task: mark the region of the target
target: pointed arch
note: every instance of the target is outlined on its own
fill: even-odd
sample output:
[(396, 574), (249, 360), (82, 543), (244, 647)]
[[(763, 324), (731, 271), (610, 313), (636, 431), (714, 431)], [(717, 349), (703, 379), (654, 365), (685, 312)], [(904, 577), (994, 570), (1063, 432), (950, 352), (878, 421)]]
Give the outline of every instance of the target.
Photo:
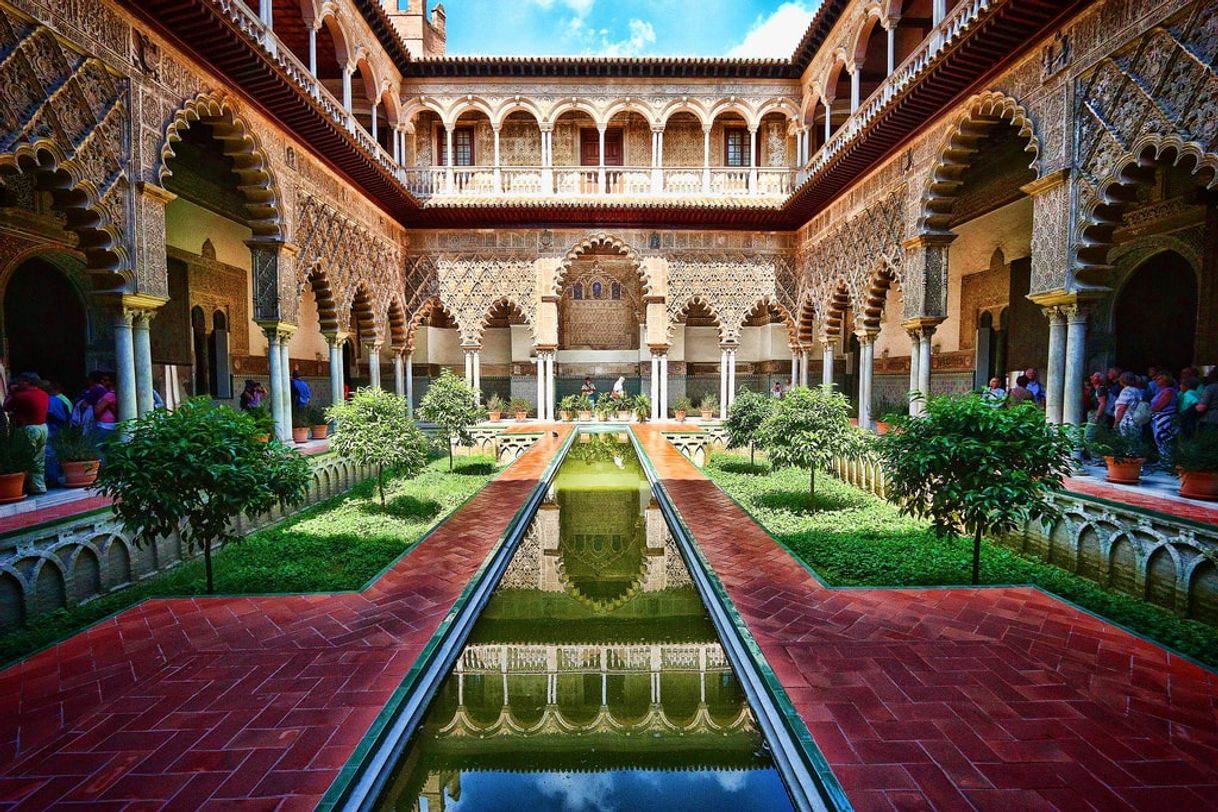
[(713, 304), (699, 294), (694, 294), (689, 296), (677, 306), (671, 308), (667, 328), (667, 333), (670, 339), (679, 323), (683, 323), (693, 308), (699, 308), (709, 314), (714, 320), (719, 336), (720, 343), (724, 342), (727, 330), (727, 326), (720, 312), (716, 310)]
[(961, 176), (970, 168), (978, 143), (986, 139), (995, 127), (1016, 126), (1020, 138), (1026, 141), (1025, 151), (1032, 155), (1029, 166), (1040, 177), (1039, 160), (1040, 145), (1032, 121), (1027, 112), (1014, 98), (998, 92), (985, 92), (974, 96), (965, 103), (963, 111), (952, 122), (925, 183), (917, 232), (921, 235), (949, 235), (953, 207), (961, 187)]
[(364, 283), (360, 283), (355, 289), (350, 302), (346, 310), (346, 316), (342, 324), (354, 324), (359, 333), (359, 337), (366, 342), (379, 343), (382, 338), (380, 327), (377, 319), (375, 299), (371, 292)]
[(771, 311), (778, 314), (788, 333), (788, 344), (798, 340), (798, 333), (796, 321), (792, 314), (785, 306), (778, 302), (775, 296), (767, 294), (757, 298), (743, 311), (743, 315), (739, 322), (734, 328), (734, 334), (738, 336), (740, 331), (748, 320), (756, 313), (761, 310), (765, 310), (768, 315)]
[(453, 322), (460, 329), (459, 325), (452, 312), (448, 309), (437, 295), (424, 300), (413, 313), (408, 313), (406, 340), (406, 348), (412, 351), (418, 329), (426, 321), (430, 320), (434, 313), (441, 313), (447, 321)]
[(335, 293), (331, 285), (328, 274), (324, 270), (320, 263), (316, 263), (303, 277), (298, 290), (298, 299), (302, 297), (306, 287), (312, 291), (316, 304), (320, 331), (324, 334), (331, 334), (341, 331), (338, 315), (338, 310)]
[(160, 152), (160, 159), (156, 174), (158, 183), (173, 173), (169, 162), (175, 155), (174, 144), (180, 141), (184, 132), (197, 124), (208, 125), (221, 145), (223, 154), (233, 160), (233, 170), (238, 178), (238, 188), (245, 198), (245, 206), (250, 215), (248, 225), (257, 238), (283, 239), (282, 224), (283, 220), (278, 189), (268, 157), (257, 135), (238, 112), (236, 105), (228, 95), (221, 92), (201, 93), (187, 102), (175, 113), (166, 129)]
[(400, 295), (394, 294), (390, 299), (383, 320), (386, 326), (390, 345), (394, 351), (403, 351), (407, 349), (409, 344), (409, 324), (406, 311)]
[(900, 267), (885, 257), (880, 257), (868, 278), (862, 301), (856, 313), (859, 326), (870, 331), (878, 331), (881, 325), (889, 291), (895, 285), (901, 287)]
[(504, 295), (498, 298), (487, 307), (480, 318), (476, 333), (479, 341), (481, 341), (489, 322), (496, 311), (502, 308), (507, 310), (510, 318), (514, 314), (529, 327), (532, 334), (536, 337), (536, 329), (529, 311), (512, 297)]
[(608, 249), (626, 256), (634, 265), (641, 279), (643, 296), (649, 295), (652, 287), (652, 281), (646, 265), (633, 247), (619, 238), (602, 232), (590, 236), (578, 243), (569, 250), (556, 270), (550, 293), (558, 296), (572, 264), (584, 254), (597, 249)]

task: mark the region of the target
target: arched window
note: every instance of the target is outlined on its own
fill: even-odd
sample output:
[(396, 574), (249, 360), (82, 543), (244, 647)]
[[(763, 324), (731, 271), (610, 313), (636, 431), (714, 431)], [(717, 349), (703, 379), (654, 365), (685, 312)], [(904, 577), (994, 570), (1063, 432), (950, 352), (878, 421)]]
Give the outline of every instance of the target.
[(581, 300), (584, 298), (583, 293), (583, 287), (581, 283), (576, 283), (572, 289), (572, 298), (575, 300)]
[(620, 300), (622, 295), (622, 290), (620, 282), (613, 282), (611, 288), (611, 298), (614, 300)]
[(602, 293), (603, 289), (601, 281), (594, 281), (591, 287), (592, 299), (598, 299), (602, 298)]

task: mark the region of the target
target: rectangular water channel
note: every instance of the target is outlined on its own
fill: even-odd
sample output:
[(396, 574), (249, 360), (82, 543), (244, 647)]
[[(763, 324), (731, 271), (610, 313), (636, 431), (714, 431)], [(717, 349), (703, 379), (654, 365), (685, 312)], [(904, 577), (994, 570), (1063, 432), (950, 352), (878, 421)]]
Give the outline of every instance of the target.
[(384, 810), (627, 810), (792, 809), (784, 784), (770, 758), (757, 723), (652, 492), (640, 461), (625, 434), (584, 432), (577, 436), (507, 569), (389, 779), (377, 805)]

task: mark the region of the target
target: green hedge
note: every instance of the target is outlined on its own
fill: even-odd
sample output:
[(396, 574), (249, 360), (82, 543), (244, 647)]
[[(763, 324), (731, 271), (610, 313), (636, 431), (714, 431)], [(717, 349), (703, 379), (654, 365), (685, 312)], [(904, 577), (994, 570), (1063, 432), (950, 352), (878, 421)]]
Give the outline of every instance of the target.
[[(249, 594), (356, 590), (394, 560), (491, 479), (496, 469), (492, 457), (462, 457), (453, 474), (447, 471), (448, 458), (433, 460), (417, 479), (391, 479), (386, 486), (387, 505), (382, 509), (374, 492), (374, 479), (222, 549), (215, 557), (216, 594)], [(0, 635), (0, 664), (23, 657), (147, 597), (204, 595), (207, 591), (202, 559), (194, 559), (123, 590), (77, 606), (35, 618), (25, 627)]]
[[(715, 453), (705, 470), (709, 477), (734, 498), (772, 534), (833, 586), (923, 586), (968, 585), (971, 566), (971, 541), (937, 538), (925, 523), (902, 516), (894, 506), (831, 477), (823, 477), (823, 487), (818, 487), (818, 512), (809, 511), (806, 472), (791, 469), (772, 471), (760, 457), (756, 468), (750, 468), (747, 455), (730, 452)], [(981, 576), (982, 584), (1034, 584), (1143, 635), (1211, 665), (1218, 666), (1218, 629), (1197, 621), (1184, 619), (1149, 603), (1105, 588), (1063, 569), (1018, 554), (987, 540), (982, 549)]]

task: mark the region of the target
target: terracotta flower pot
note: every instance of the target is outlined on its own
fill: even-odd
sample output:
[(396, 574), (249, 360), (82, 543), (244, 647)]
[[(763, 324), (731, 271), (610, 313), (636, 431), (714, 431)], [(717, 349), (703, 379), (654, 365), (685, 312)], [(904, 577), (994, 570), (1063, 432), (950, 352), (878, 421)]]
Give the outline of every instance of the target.
[(322, 424), (311, 427), (311, 435), (314, 440), (322, 440), (328, 438), (328, 424)]
[(1218, 472), (1180, 471), (1180, 483), (1179, 494), (1187, 498), (1209, 501), (1218, 501)]
[(856, 427), (859, 425), (859, 419), (857, 418), (848, 418), (849, 424)]
[(876, 421), (875, 424), (876, 433), (879, 435), (883, 435), (887, 433), (890, 429), (890, 425), (888, 423), (881, 421)]
[(10, 503), (19, 501), (25, 498), (24, 489), (23, 491), (26, 475), (23, 471), (18, 473), (4, 474), (0, 474), (0, 503)]
[(515, 417), (518, 422), (525, 422), (527, 419), (527, 412), (523, 411), (515, 411)]
[(563, 422), (571, 422), (573, 418), (573, 412), (564, 410), (559, 413)]
[(269, 443), (270, 439), (270, 434), (259, 434), (255, 435), (255, 439), (260, 442)]
[(502, 411), (488, 411), (488, 420), (492, 422), (497, 422), (501, 419), (502, 415)]
[(307, 442), (309, 438), (309, 427), (294, 427), (292, 430), (292, 437), (294, 442), (298, 444), (302, 444)]
[(617, 413), (618, 420), (623, 421), (629, 421), (631, 416), (629, 411), (625, 410), (619, 410)]
[(702, 419), (707, 421), (712, 419), (713, 415), (713, 410), (700, 410), (701, 416)]
[(1107, 466), (1107, 481), (1119, 484), (1137, 484), (1140, 480), (1140, 474), (1142, 466), (1145, 462), (1144, 458), (1121, 460), (1106, 455), (1105, 459)]
[(675, 419), (679, 422), (685, 422), (687, 415), (686, 411), (682, 410), (675, 410)]
[(592, 416), (592, 412), (589, 410), (581, 410), (579, 413), (579, 420), (591, 420)]
[(99, 460), (85, 460), (83, 461), (66, 461), (61, 463), (65, 479), (65, 487), (74, 488), (91, 486), (96, 481), (100, 464)]

